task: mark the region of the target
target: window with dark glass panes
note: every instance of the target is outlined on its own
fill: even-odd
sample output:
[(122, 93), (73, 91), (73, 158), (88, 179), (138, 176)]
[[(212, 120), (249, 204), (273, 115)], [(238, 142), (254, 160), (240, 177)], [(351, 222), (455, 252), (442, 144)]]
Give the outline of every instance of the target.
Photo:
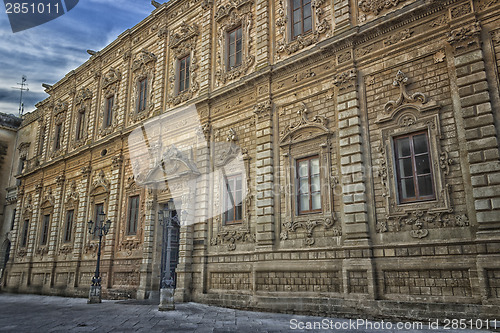
[(74, 216), (74, 210), (68, 210), (66, 214), (66, 220), (64, 237), (64, 241), (66, 242), (70, 242), (71, 240), (72, 229)]
[(290, 0), (292, 5), (292, 38), (294, 39), (298, 36), (306, 33), (312, 30), (311, 0)]
[(147, 91), (147, 78), (144, 78), (138, 82), (139, 89), (138, 104), (138, 112), (144, 111), (146, 109)]
[(85, 113), (85, 109), (81, 108), (83, 109), (78, 110), (77, 116), (78, 115), (77, 121), (76, 140), (79, 140), (83, 138), (84, 134), (84, 129)]
[(57, 124), (55, 130), (54, 148), (56, 150), (60, 149), (61, 147), (61, 140), (62, 124)]
[(241, 26), (240, 26), (228, 32), (228, 40), (227, 69), (232, 69), (230, 68), (236, 67), (240, 65), (242, 61), (242, 30)]
[(429, 151), (429, 145), (427, 131), (424, 131), (398, 137), (394, 139), (395, 151), (396, 171), (400, 203), (430, 200), (435, 198), (432, 170), (431, 169), (431, 159)]
[(113, 114), (114, 98), (114, 94), (106, 99), (104, 126), (106, 128), (110, 126), (111, 126), (112, 122)]
[(308, 157), (297, 161), (297, 170), (298, 192), (297, 200), (299, 214), (315, 212), (321, 212), (321, 199), (320, 176), (320, 165), (318, 156)]
[(50, 215), (44, 215), (43, 217), (42, 224), (42, 228), (40, 241), (40, 245), (44, 245), (47, 244), (49, 228), (50, 219)]
[(28, 239), (29, 225), (29, 221), (27, 218), (24, 222), (23, 228), (23, 232), (21, 246), (24, 247), (27, 245)]
[(242, 195), (243, 191), (242, 186), (242, 175), (236, 175), (232, 176), (225, 177), (226, 179), (225, 185), (226, 189), (224, 192), (224, 220), (226, 224), (236, 223), (241, 222), (242, 218)]
[(179, 62), (179, 82), (178, 91), (179, 93), (184, 91), (188, 89), (189, 87), (189, 74), (190, 60), (190, 56), (188, 55), (178, 60), (180, 61)]
[(127, 233), (128, 235), (132, 235), (136, 234), (137, 230), (139, 206), (139, 196), (137, 195), (138, 196), (133, 196), (129, 198), (128, 219), (127, 229)]

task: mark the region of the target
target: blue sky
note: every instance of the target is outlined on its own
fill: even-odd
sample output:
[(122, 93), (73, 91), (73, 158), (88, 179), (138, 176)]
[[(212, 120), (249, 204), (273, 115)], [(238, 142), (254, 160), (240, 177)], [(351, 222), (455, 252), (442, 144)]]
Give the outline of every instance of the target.
[(13, 34), (4, 6), (0, 5), (0, 70), (0, 112), (17, 114), (19, 106), (19, 90), (11, 89), (19, 84), (23, 74), (27, 77), (29, 92), (24, 93), (24, 105), (25, 113), (33, 111), (36, 103), (48, 97), (41, 85), (43, 83), (53, 84), (63, 78), (65, 74), (74, 69), (90, 58), (86, 50), (99, 50), (114, 40), (119, 34), (138, 23), (154, 10), (150, 0), (80, 0), (76, 7), (64, 15), (40, 26)]

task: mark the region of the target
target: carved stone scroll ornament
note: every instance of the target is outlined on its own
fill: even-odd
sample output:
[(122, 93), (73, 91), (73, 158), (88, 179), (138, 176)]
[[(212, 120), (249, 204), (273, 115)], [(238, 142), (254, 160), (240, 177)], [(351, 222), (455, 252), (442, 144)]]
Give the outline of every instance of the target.
[(240, 228), (238, 229), (226, 230), (226, 229), (219, 231), (211, 240), (211, 246), (222, 245), (227, 245), (227, 249), (230, 251), (234, 251), (236, 248), (236, 243), (255, 243), (255, 238), (253, 234), (251, 234), (250, 230), (246, 228)]
[(319, 133), (329, 132), (327, 127), (328, 122), (327, 118), (322, 116), (316, 115), (311, 120), (306, 116), (309, 112), (308, 108), (304, 102), (301, 106), (297, 112), (300, 116), (299, 121), (287, 126), (281, 131), (280, 136), (280, 143), (283, 144), (288, 140), (292, 140), (293, 134), (299, 131), (304, 128), (308, 127), (312, 127), (320, 129)]
[(480, 36), (481, 32), (481, 27), (480, 22), (475, 22), (463, 27), (455, 29), (448, 33), (448, 43), (454, 47), (456, 52), (462, 52), (467, 50), (472, 47), (479, 47), (481, 40)]
[(288, 238), (289, 232), (296, 232), (298, 228), (306, 231), (306, 237), (304, 241), (305, 245), (311, 246), (316, 242), (313, 236), (313, 232), (316, 227), (322, 226), (326, 229), (332, 229), (334, 233), (334, 236), (341, 236), (342, 234), (340, 227), (334, 227), (335, 223), (338, 221), (334, 214), (332, 217), (320, 218), (310, 218), (306, 220), (287, 221), (282, 224), (282, 231), (280, 235), (280, 240), (287, 240)]
[(253, 111), (256, 116), (257, 120), (270, 119), (271, 119), (272, 115), (272, 103), (271, 99), (266, 101), (258, 104), (254, 106), (254, 110)]
[(378, 221), (376, 227), (376, 233), (396, 232), (407, 231), (412, 238), (423, 238), (429, 235), (430, 230), (447, 227), (465, 227), (469, 226), (469, 220), (466, 214), (453, 214), (453, 210), (436, 212), (417, 209), (400, 216), (394, 216)]
[(333, 84), (338, 87), (339, 91), (341, 91), (345, 90), (349, 88), (355, 87), (356, 83), (357, 75), (357, 73), (355, 69), (351, 69), (351, 70), (335, 75), (333, 79)]
[[(408, 109), (418, 110), (421, 113), (437, 109), (437, 103), (434, 101), (428, 102), (427, 98), (423, 93), (419, 92), (411, 94), (407, 92), (407, 86), (409, 83), (409, 78), (399, 69), (393, 82), (393, 86), (399, 87), (399, 95), (397, 99), (387, 102), (384, 107), (384, 113), (377, 118), (376, 123), (381, 123), (393, 120), (397, 113), (403, 110)], [(401, 119), (400, 122), (402, 126), (410, 126), (416, 119)]]
[(360, 10), (368, 14), (368, 13), (372, 13), (374, 15), (378, 15), (381, 11), (392, 8), (406, 1), (407, 0), (362, 0), (360, 1), (359, 2), (359, 6)]

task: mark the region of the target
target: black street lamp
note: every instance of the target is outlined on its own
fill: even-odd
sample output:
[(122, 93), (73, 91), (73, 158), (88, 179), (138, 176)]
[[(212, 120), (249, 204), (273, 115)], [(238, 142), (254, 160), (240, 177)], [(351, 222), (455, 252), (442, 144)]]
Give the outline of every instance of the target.
[(98, 220), (95, 224), (91, 219), (88, 223), (89, 234), (93, 235), (97, 235), (99, 238), (96, 269), (95, 272), (90, 289), (88, 303), (101, 303), (101, 288), (100, 265), (101, 247), (102, 241), (102, 237), (106, 235), (110, 231), (111, 222), (109, 219), (105, 222), (106, 215), (103, 211), (98, 214)]

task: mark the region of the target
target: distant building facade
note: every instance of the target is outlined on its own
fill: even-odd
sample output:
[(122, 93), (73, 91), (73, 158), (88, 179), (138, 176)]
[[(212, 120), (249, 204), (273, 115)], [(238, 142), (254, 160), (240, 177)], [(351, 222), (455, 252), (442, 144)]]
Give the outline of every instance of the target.
[(18, 167), (15, 159), (16, 153), (16, 134), (17, 130), (21, 124), (21, 119), (11, 114), (0, 113), (0, 175), (2, 175), (0, 178), (0, 279), (3, 274), (6, 262), (8, 261), (10, 254), (11, 241), (8, 237), (14, 226), (15, 210), (15, 195), (12, 195), (11, 191), (16, 189), (15, 184), (13, 188), (9, 185), (11, 171), (13, 167)]
[[(421, 318), (437, 316), (492, 318), (500, 312), (500, 185), (499, 136), (500, 2), (488, 0), (327, 1), (175, 0), (161, 6), (46, 91), (51, 96), (37, 105), (37, 110), (27, 115), (18, 133), (19, 154), (26, 157), (17, 188), (14, 227), (10, 232), (11, 250), (2, 290), (86, 296), (95, 266), (98, 241), (87, 232), (87, 222), (103, 211), (112, 222), (110, 233), (105, 237), (102, 260), (103, 291), (106, 296), (147, 298), (158, 291), (164, 266), (164, 235), (158, 211), (181, 212), (175, 247), (176, 300), (277, 311)], [(168, 129), (180, 139), (176, 145), (161, 143), (162, 128), (145, 134), (146, 144), (128, 140), (134, 131), (148, 132), (147, 122), (188, 104), (194, 106), (201, 125), (195, 136), (184, 135), (188, 121), (168, 122)], [(245, 166), (243, 172), (225, 167), (236, 158)], [(160, 179), (169, 184), (164, 188), (149, 186)]]

